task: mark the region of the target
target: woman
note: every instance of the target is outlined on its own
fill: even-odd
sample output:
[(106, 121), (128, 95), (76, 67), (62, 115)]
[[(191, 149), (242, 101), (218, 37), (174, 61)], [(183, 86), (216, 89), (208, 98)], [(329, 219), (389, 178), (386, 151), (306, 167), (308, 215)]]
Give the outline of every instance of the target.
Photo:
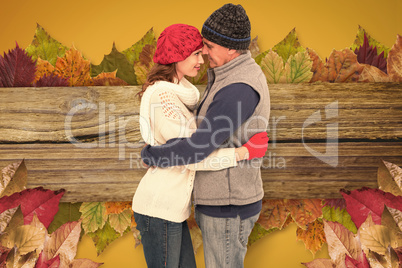
[[(229, 148), (216, 150), (204, 160), (196, 164), (178, 166), (166, 168), (150, 167), (140, 183), (133, 198), (133, 209), (137, 227), (140, 232), (145, 257), (148, 267), (196, 267), (195, 259), (188, 226), (186, 220), (191, 214), (191, 199), (195, 170), (216, 170), (236, 166), (238, 161), (246, 159), (259, 149), (260, 157), (265, 154), (266, 147), (262, 146), (258, 149), (248, 146), (237, 148)], [(155, 65), (150, 71), (140, 94), (141, 98), (140, 117), (141, 135), (146, 143), (152, 145), (164, 144), (169, 140), (181, 137), (189, 137), (195, 131), (196, 127), (192, 111), (196, 106), (199, 99), (199, 90), (184, 78), (184, 76), (193, 77), (197, 75), (203, 60), (201, 51), (203, 46), (202, 38), (199, 32), (195, 27), (183, 24), (175, 24), (166, 28), (158, 38), (157, 47), (154, 58)], [(250, 139), (248, 143), (267, 145), (268, 139), (264, 131), (266, 139)]]

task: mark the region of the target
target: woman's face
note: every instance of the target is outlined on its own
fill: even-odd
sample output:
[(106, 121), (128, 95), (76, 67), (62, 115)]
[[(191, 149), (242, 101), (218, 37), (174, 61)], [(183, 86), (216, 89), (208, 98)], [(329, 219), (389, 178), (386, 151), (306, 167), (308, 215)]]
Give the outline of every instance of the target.
[(202, 55), (202, 49), (200, 49), (195, 51), (183, 61), (177, 62), (176, 66), (176, 70), (179, 81), (186, 75), (187, 76), (191, 77), (195, 77), (200, 69), (201, 64), (205, 63), (204, 62)]

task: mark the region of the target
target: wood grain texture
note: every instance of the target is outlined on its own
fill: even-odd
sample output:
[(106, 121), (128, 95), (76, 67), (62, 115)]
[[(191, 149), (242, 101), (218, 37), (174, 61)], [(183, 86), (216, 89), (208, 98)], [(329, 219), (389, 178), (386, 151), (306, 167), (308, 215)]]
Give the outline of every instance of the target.
[[(34, 88), (0, 88), (0, 167), (25, 159), (28, 170), (28, 188), (40, 186), (51, 190), (66, 189), (66, 194), (62, 197), (62, 202), (91, 201), (130, 201), (145, 170), (140, 166), (140, 151), (142, 147), (139, 130), (139, 102), (135, 96), (140, 87)], [(319, 84), (284, 84), (270, 85), (271, 113), (268, 130), (270, 138), (270, 143), (262, 169), (265, 198), (340, 198), (339, 190), (343, 188), (351, 190), (363, 187), (377, 187), (377, 169), (382, 159), (402, 166), (402, 83), (365, 83), (333, 84), (323, 83)], [(201, 92), (206, 87), (198, 86)]]

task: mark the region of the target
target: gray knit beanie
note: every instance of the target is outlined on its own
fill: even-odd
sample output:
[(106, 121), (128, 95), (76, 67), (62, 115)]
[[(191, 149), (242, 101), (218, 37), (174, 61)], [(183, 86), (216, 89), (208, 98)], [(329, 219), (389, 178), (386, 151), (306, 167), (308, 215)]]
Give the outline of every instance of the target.
[(248, 49), (251, 39), (250, 35), (251, 27), (249, 19), (244, 8), (240, 5), (234, 5), (229, 3), (214, 11), (207, 19), (203, 25), (201, 33), (203, 37), (212, 42), (227, 48), (239, 50)]

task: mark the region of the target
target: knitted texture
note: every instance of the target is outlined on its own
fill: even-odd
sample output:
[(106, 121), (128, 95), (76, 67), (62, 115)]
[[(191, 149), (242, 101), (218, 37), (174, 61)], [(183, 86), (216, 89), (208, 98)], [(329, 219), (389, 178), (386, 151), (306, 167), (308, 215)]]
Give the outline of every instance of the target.
[(201, 35), (197, 28), (189, 25), (183, 24), (174, 24), (164, 29), (164, 30), (160, 35), (157, 42), (157, 47), (153, 59), (154, 62), (160, 64), (165, 65), (185, 60), (189, 56), (195, 51), (202, 48), (203, 44)]
[(225, 5), (213, 12), (207, 19), (204, 24), (201, 32), (204, 38), (212, 42), (227, 48), (241, 50), (248, 49), (251, 38), (250, 36), (251, 28), (250, 22), (245, 10), (241, 5), (225, 4)]

